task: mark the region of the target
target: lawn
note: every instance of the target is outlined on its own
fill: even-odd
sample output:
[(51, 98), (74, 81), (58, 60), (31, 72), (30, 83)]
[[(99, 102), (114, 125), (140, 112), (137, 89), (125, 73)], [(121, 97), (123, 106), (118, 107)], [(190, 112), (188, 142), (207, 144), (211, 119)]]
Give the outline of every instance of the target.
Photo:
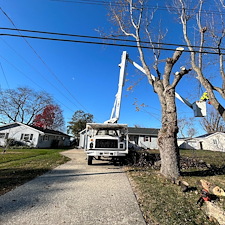
[[(180, 186), (173, 184), (160, 175), (159, 171), (149, 167), (128, 167), (127, 170), (133, 186), (142, 211), (147, 222), (152, 225), (160, 224), (161, 225), (173, 225), (196, 224), (200, 225), (205, 224), (213, 225), (218, 223), (209, 219), (204, 212), (203, 208), (196, 204), (200, 196), (201, 189), (199, 185), (199, 180), (204, 179), (217, 185), (224, 189), (225, 189), (225, 153), (217, 152), (203, 151), (181, 150), (181, 156), (192, 161), (194, 165), (196, 162), (196, 167), (194, 166), (188, 168), (182, 169), (182, 176), (180, 179), (189, 183), (192, 190), (194, 191), (183, 192)], [(221, 207), (225, 209), (225, 198), (221, 197), (218, 203)], [(205, 163), (209, 168), (198, 167), (200, 161), (200, 165)]]
[[(201, 207), (196, 204), (200, 196), (200, 189), (198, 184), (200, 179), (204, 179), (217, 185), (225, 190), (225, 153), (217, 152), (203, 151), (181, 150), (181, 155), (185, 162), (192, 162), (191, 166), (183, 166), (181, 180), (187, 181), (193, 189), (193, 191), (187, 192), (183, 192), (180, 186), (173, 184), (161, 176), (158, 170), (149, 166), (127, 166), (126, 169), (130, 179), (142, 211), (147, 223), (154, 225), (201, 225), (212, 225), (219, 224), (208, 219)], [(5, 154), (1, 154), (0, 159), (0, 195), (5, 193), (26, 182), (44, 173), (69, 160), (60, 154), (63, 149), (58, 150), (50, 149), (10, 149)], [(225, 198), (221, 197), (219, 203), (225, 210)], [(158, 151), (149, 151), (153, 155), (158, 155)], [(207, 169), (198, 165), (207, 165)]]
[(5, 153), (0, 155), (0, 195), (1, 195), (28, 181), (54, 168), (59, 165), (64, 163), (69, 160), (69, 159), (61, 155), (60, 152), (64, 151), (64, 149), (9, 149)]

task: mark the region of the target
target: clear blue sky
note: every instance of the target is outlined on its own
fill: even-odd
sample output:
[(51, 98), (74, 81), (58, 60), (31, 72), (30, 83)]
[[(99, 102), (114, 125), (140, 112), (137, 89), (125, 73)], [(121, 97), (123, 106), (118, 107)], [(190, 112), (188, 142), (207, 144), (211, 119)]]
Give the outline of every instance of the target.
[[(124, 47), (64, 42), (26, 39), (32, 47), (38, 54), (44, 62), (43, 63), (25, 41), (20, 37), (12, 37), (0, 36), (0, 60), (3, 70), (0, 70), (0, 85), (2, 89), (13, 88), (26, 85), (36, 90), (44, 90), (52, 95), (63, 110), (66, 122), (70, 120), (73, 114), (77, 110), (81, 110), (93, 114), (96, 122), (103, 122), (109, 119), (117, 90), (119, 71), (118, 65), (120, 62), (122, 51), (127, 51), (133, 60), (139, 63), (136, 50), (132, 48)], [(17, 28), (44, 31), (94, 36), (100, 36), (96, 29), (105, 30), (109, 30), (111, 26), (108, 20), (106, 7), (101, 4), (94, 4), (95, 0), (90, 4), (85, 4), (85, 0), (79, 3), (75, 3), (64, 1), (38, 0), (0, 0), (1, 7), (13, 21)], [(160, 128), (161, 124), (161, 119), (159, 102), (157, 96), (153, 91), (146, 78), (141, 75), (132, 65), (128, 65), (127, 73), (128, 71), (127, 80), (124, 89), (119, 123), (125, 123), (131, 126), (138, 125), (145, 127)], [(177, 92), (186, 98), (195, 86), (185, 77), (178, 87)], [(179, 116), (191, 117), (193, 113), (188, 107), (178, 101), (178, 108)], [(0, 11), (0, 27), (7, 27), (14, 28), (10, 20)], [(139, 104), (143, 103), (147, 106), (136, 112), (134, 104), (135, 100)], [(140, 80), (132, 91), (126, 91), (127, 87)], [(165, 52), (165, 58), (171, 56), (173, 52)], [(173, 24), (168, 24), (169, 29), (173, 29)], [(172, 36), (168, 36), (168, 42), (172, 41)], [(18, 34), (17, 32), (9, 32), (11, 33)], [(166, 13), (162, 9), (162, 13)]]

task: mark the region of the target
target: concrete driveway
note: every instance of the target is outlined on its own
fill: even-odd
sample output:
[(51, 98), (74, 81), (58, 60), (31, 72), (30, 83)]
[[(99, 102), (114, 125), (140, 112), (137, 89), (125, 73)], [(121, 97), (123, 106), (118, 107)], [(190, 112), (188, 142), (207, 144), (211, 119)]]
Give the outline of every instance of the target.
[(100, 161), (94, 160), (91, 166), (87, 166), (86, 156), (82, 150), (73, 149), (62, 153), (72, 159), (72, 160), (41, 176), (31, 181), (0, 197), (0, 225), (59, 225), (63, 224), (78, 225), (144, 225), (146, 224), (141, 213), (135, 197), (132, 190), (128, 179), (126, 175), (120, 167), (111, 165), (106, 161)]

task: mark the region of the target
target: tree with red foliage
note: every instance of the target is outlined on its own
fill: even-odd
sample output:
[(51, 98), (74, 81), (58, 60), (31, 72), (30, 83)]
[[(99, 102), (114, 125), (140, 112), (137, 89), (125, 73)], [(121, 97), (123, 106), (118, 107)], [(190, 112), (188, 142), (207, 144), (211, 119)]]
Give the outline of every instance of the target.
[(45, 129), (61, 130), (62, 131), (64, 127), (64, 120), (61, 108), (57, 105), (51, 105), (53, 104), (49, 105), (48, 105), (44, 108), (42, 113), (36, 115), (33, 121), (33, 125), (39, 127), (41, 127)]

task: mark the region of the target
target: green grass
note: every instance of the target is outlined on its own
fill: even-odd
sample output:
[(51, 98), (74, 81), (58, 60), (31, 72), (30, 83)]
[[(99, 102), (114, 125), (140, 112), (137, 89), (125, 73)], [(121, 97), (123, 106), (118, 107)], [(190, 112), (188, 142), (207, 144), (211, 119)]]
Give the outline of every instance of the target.
[(64, 163), (69, 160), (69, 159), (61, 155), (60, 153), (64, 149), (56, 149), (58, 150), (52, 149), (9, 149), (5, 153), (0, 155), (0, 195), (5, 193), (26, 182), (54, 168), (59, 165)]
[(218, 152), (199, 150), (181, 150), (180, 152), (182, 157), (183, 156), (188, 157), (196, 159), (201, 160), (212, 165), (217, 165), (215, 166), (220, 167), (225, 166), (225, 153), (223, 152)]
[[(197, 184), (200, 179), (205, 179), (225, 189), (225, 153), (218, 152), (204, 151), (181, 150), (181, 156), (195, 159), (196, 160), (203, 161), (211, 165), (211, 169), (191, 168), (182, 171), (184, 176), (180, 179), (187, 181), (191, 187), (197, 187), (198, 191), (183, 193), (180, 187), (168, 181), (159, 174), (159, 171), (149, 168), (128, 168), (128, 173), (135, 185), (135, 191), (138, 197), (138, 200), (145, 218), (149, 224), (156, 225), (156, 224), (165, 225), (211, 225), (218, 224), (209, 220), (202, 210), (196, 204), (200, 196), (199, 194), (200, 190)], [(59, 150), (49, 149), (10, 149), (4, 154), (0, 154), (0, 195), (44, 173), (69, 160), (69, 159), (59, 154), (63, 149)], [(220, 205), (225, 208), (225, 198), (221, 198)], [(158, 153), (158, 151), (150, 151), (153, 153)]]
[[(172, 225), (182, 225), (186, 224), (190, 225), (194, 224), (199, 225), (212, 225), (217, 223), (209, 220), (202, 209), (196, 204), (200, 196), (201, 189), (198, 183), (200, 179), (204, 179), (217, 185), (224, 189), (225, 189), (225, 171), (223, 167), (225, 167), (225, 153), (207, 151), (203, 151), (181, 150), (181, 156), (195, 159), (206, 162), (206, 163), (211, 165), (211, 169), (191, 168), (182, 171), (184, 176), (179, 179), (189, 182), (190, 186), (197, 189), (197, 190), (184, 193), (180, 186), (173, 184), (160, 175), (159, 171), (149, 168), (146, 169), (142, 168), (129, 168), (128, 173), (134, 183), (139, 203), (143, 212), (144, 216), (149, 223), (149, 224)], [(225, 209), (225, 198), (221, 196), (219, 204)]]

